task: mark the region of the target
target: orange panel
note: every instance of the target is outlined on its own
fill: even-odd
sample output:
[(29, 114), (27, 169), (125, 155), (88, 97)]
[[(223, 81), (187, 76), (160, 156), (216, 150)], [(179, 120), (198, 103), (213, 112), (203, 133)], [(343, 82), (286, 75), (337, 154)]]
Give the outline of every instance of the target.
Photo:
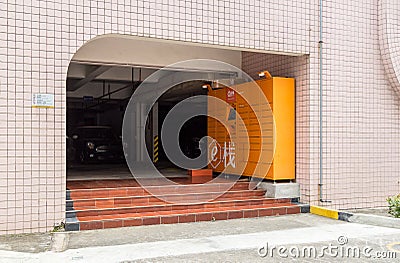
[[(216, 121), (208, 120), (208, 135), (216, 139), (220, 146), (221, 155), (217, 159), (220, 163), (213, 169), (218, 172), (222, 172), (225, 168), (224, 164), (224, 151), (223, 147), (225, 143), (234, 142), (236, 167), (230, 166), (226, 173), (240, 173), (239, 168), (245, 166), (242, 175), (253, 176), (274, 180), (295, 179), (295, 135), (294, 118), (295, 114), (294, 79), (290, 78), (274, 78), (270, 79), (265, 79), (256, 81), (269, 102), (269, 107), (272, 109), (275, 126), (273, 126), (273, 122), (271, 114), (267, 112), (261, 112), (261, 116), (257, 117), (252, 109), (261, 109), (261, 96), (254, 92), (254, 84), (250, 83), (244, 83), (231, 88), (236, 89), (236, 101), (231, 101), (227, 102), (237, 111), (236, 115), (236, 119), (228, 119), (229, 111), (218, 103), (208, 101), (208, 112), (215, 114), (226, 120), (228, 124), (229, 133), (223, 125)], [(210, 91), (208, 96), (213, 96), (222, 100), (226, 101), (227, 97), (227, 88)], [(271, 165), (265, 162), (271, 159), (274, 143), (272, 139), (275, 139), (275, 154)], [(244, 98), (252, 100), (254, 104), (250, 105)], [(239, 114), (244, 123), (244, 126), (239, 123)], [(246, 161), (245, 150), (246, 146), (249, 155)], [(243, 145), (248, 140), (249, 144), (248, 146)], [(261, 150), (263, 148), (263, 156), (260, 156)], [(261, 136), (263, 136), (263, 141), (261, 144)], [(225, 152), (229, 152), (229, 146), (228, 148)], [(208, 168), (212, 168), (210, 164)]]

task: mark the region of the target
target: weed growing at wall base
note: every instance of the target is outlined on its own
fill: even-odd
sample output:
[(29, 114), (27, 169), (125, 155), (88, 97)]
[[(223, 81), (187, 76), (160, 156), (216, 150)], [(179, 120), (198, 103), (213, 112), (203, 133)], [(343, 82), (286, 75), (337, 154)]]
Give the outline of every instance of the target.
[(389, 205), (389, 214), (393, 215), (394, 217), (399, 218), (400, 216), (400, 194), (398, 194), (398, 195), (386, 198)]

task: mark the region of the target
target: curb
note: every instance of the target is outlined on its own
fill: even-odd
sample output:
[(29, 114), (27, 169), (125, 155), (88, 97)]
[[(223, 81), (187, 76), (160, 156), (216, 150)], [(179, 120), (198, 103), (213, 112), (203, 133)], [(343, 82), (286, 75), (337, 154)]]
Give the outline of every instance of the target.
[(51, 237), (52, 242), (51, 247), (51, 251), (58, 252), (62, 252), (66, 250), (67, 250), (69, 241), (69, 232), (53, 232), (52, 235), (52, 239)]
[(393, 228), (395, 228), (400, 229), (400, 219), (398, 218), (389, 217), (374, 215), (367, 214), (363, 214), (359, 213), (361, 214), (352, 214), (352, 215), (348, 220), (348, 222), (364, 224)]
[(310, 208), (310, 213), (313, 214), (325, 217), (331, 218), (337, 220), (345, 221), (349, 222), (348, 220), (353, 214), (336, 210), (318, 206), (315, 206), (311, 205)]
[(299, 198), (293, 198), (292, 197), (291, 202), (294, 204), (298, 205), (300, 208), (300, 213), (310, 213), (310, 205), (308, 204), (299, 202)]
[(70, 191), (67, 187), (66, 196), (66, 210), (65, 214), (66, 214), (65, 226), (65, 231), (79, 231), (80, 227), (79, 221), (76, 215), (74, 207), (74, 202), (71, 198), (70, 193)]
[(367, 214), (343, 212), (338, 210), (317, 206), (310, 206), (310, 213), (313, 214), (325, 217), (352, 223), (355, 223), (371, 225), (384, 227), (395, 228), (400, 228), (400, 219), (389, 217)]

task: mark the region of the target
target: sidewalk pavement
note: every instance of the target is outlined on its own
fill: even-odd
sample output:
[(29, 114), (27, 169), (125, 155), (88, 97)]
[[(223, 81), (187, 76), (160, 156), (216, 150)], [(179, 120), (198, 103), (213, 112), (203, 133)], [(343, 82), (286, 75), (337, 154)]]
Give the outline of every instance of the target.
[[(74, 232), (64, 232), (29, 235), (7, 236), (0, 236), (0, 262), (154, 262), (280, 262), (284, 261), (313, 262), (339, 262), (345, 260), (339, 255), (327, 255), (323, 253), (323, 257), (301, 255), (295, 257), (287, 252), (293, 247), (300, 250), (306, 246), (314, 247), (317, 252), (326, 252), (322, 249), (328, 246), (335, 246), (340, 248), (355, 247), (363, 249), (367, 246), (371, 250), (369, 254), (350, 257), (346, 257), (345, 262), (363, 262), (368, 261), (375, 262), (379, 256), (382, 262), (395, 262), (394, 257), (400, 258), (400, 229), (390, 228), (338, 221), (310, 214), (286, 215), (285, 216), (241, 219), (222, 221), (166, 225), (157, 225)], [(286, 254), (278, 254), (277, 249), (280, 245), (286, 248)], [(383, 254), (392, 258), (381, 259)]]

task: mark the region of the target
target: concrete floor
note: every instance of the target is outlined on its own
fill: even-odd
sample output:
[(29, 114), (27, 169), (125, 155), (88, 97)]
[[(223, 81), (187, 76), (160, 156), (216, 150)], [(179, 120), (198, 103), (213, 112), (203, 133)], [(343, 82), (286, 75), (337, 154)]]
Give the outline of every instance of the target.
[[(123, 163), (119, 164), (86, 164), (88, 165), (75, 164), (68, 167), (67, 172), (67, 181), (92, 180), (104, 180), (127, 179), (133, 178), (133, 177), (127, 165)], [(160, 172), (165, 176), (169, 178), (184, 177), (188, 177), (187, 171), (171, 167), (161, 167)]]
[[(34, 238), (25, 236), (5, 239), (0, 236), (0, 244), (6, 241), (7, 245), (0, 248), (0, 262), (153, 262), (284, 262), (288, 261), (307, 262), (377, 262), (377, 258), (367, 258), (363, 255), (359, 258), (345, 258), (326, 255), (321, 258), (308, 257), (296, 258), (290, 256), (283, 258), (277, 255), (276, 250), (274, 256), (268, 255), (262, 258), (258, 253), (258, 248), (266, 244), (270, 247), (275, 246), (284, 246), (288, 249), (294, 247), (301, 249), (305, 246), (314, 246), (319, 252), (323, 250), (323, 246), (354, 247), (371, 249), (371, 255), (377, 252), (386, 252), (390, 248), (398, 252), (395, 256), (400, 257), (400, 229), (388, 228), (344, 222), (325, 218), (309, 214), (300, 214), (276, 217), (269, 217), (168, 225), (158, 225), (111, 229), (63, 233), (56, 233), (49, 245), (49, 238), (44, 235), (38, 235)], [(395, 262), (399, 259), (390, 259), (378, 260), (382, 262)], [(342, 245), (339, 244), (339, 237), (348, 242)], [(61, 236), (65, 237), (61, 243), (55, 240)], [(29, 251), (36, 253), (22, 253)]]

